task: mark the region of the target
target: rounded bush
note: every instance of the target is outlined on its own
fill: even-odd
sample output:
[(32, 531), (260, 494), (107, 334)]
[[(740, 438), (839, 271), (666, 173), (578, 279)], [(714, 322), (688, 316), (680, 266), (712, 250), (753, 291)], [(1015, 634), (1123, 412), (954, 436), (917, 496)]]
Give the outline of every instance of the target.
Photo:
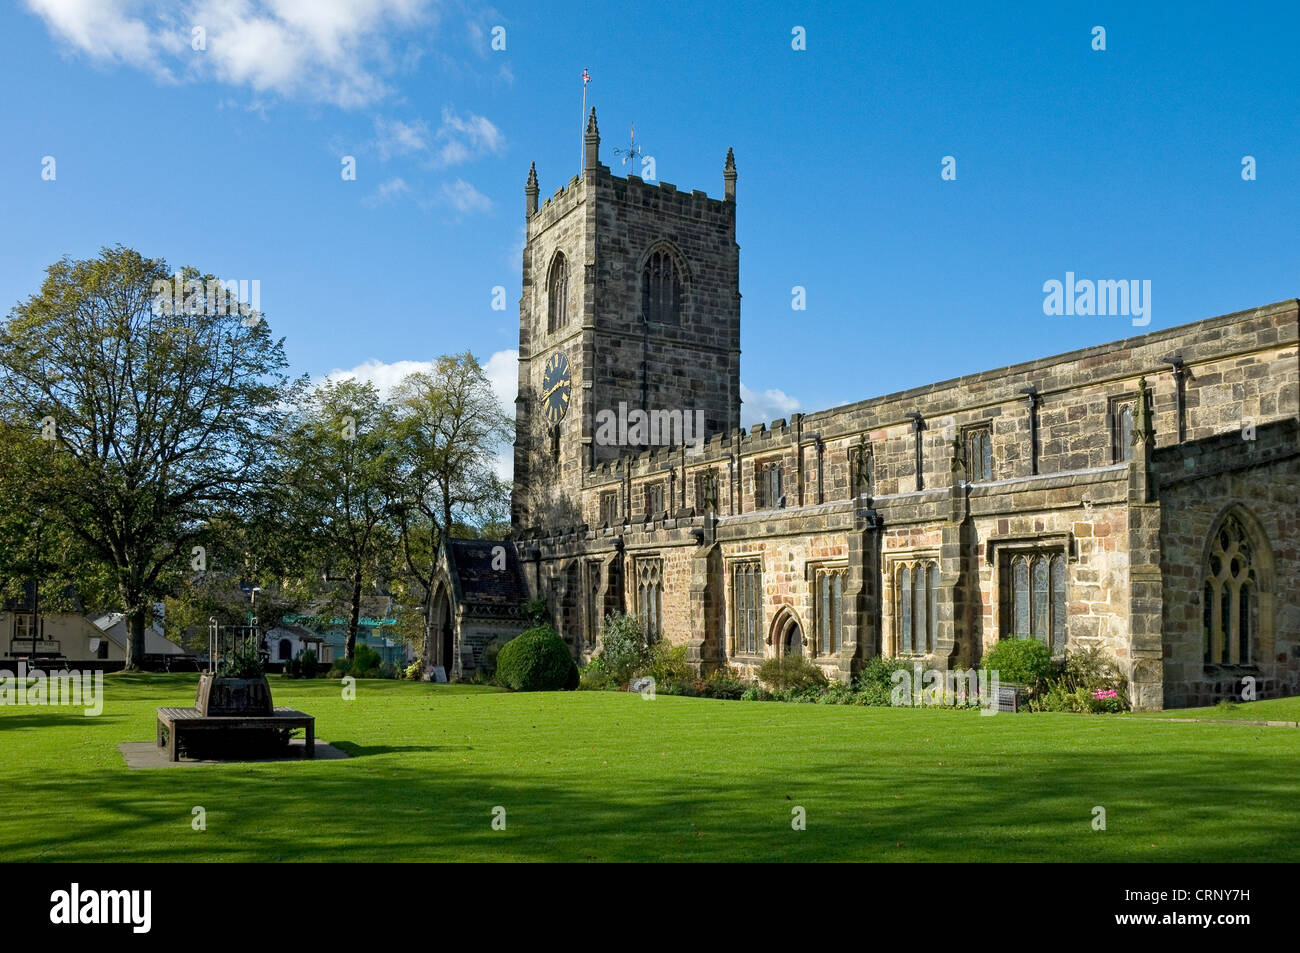
[(1032, 688), (1052, 676), (1056, 667), (1052, 659), (1051, 652), (1046, 644), (1034, 638), (1007, 638), (999, 641), (983, 658), (980, 667), (986, 671), (998, 673), (1000, 681), (1022, 684)]
[(505, 644), (497, 655), (496, 676), (498, 684), (515, 691), (548, 691), (577, 689), (579, 682), (579, 673), (567, 646), (553, 627), (542, 625), (525, 632)]

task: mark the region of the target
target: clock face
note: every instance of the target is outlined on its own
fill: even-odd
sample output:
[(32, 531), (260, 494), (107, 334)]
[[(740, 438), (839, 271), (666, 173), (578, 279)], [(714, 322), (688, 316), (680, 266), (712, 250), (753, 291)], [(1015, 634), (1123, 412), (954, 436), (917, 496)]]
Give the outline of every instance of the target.
[(552, 424), (558, 424), (563, 418), (568, 408), (571, 394), (571, 377), (567, 359), (563, 353), (557, 351), (547, 360), (543, 374), (541, 400), (543, 409), (548, 421)]

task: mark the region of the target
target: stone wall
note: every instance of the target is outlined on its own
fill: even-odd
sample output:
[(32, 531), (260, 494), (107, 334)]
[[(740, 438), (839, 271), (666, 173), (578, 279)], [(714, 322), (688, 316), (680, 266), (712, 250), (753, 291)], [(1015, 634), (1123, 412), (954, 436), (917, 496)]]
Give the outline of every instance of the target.
[[(1209, 705), (1225, 698), (1241, 700), (1244, 677), (1255, 678), (1258, 698), (1300, 692), (1300, 568), (1300, 428), (1293, 419), (1258, 427), (1252, 440), (1234, 432), (1163, 451), (1156, 457), (1164, 519), (1162, 527), (1165, 594), (1163, 618), (1166, 707)], [(1261, 585), (1260, 628), (1256, 635), (1256, 657), (1247, 666), (1204, 664), (1203, 588), (1207, 562), (1207, 544), (1226, 513), (1237, 513), (1254, 539)]]
[[(813, 659), (834, 677), (849, 678), (873, 653), (899, 653), (895, 570), (905, 561), (933, 562), (936, 568), (935, 637), (924, 661), (940, 667), (973, 665), (1009, 629), (1008, 566), (1016, 553), (1043, 552), (1063, 557), (1069, 647), (1097, 646), (1125, 668), (1140, 706), (1198, 704), (1224, 696), (1245, 672), (1212, 671), (1203, 664), (1200, 594), (1206, 539), (1226, 510), (1244, 513), (1268, 553), (1268, 622), (1255, 668), (1261, 694), (1298, 690), (1300, 611), (1297, 607), (1297, 416), (1300, 412), (1300, 303), (1292, 300), (740, 430), (738, 251), (735, 239), (734, 167), (728, 164), (724, 199), (614, 176), (599, 161), (594, 115), (588, 127), (584, 171), (538, 207), (535, 181), (530, 178), (520, 328), (514, 527), (529, 561), (528, 586), (547, 595), (555, 621), (578, 657), (591, 655), (600, 619), (611, 611), (637, 612), (639, 566), (652, 559), (662, 583), (663, 637), (687, 646), (701, 670), (728, 663), (748, 673), (774, 653), (777, 618), (797, 620)], [(596, 445), (595, 415), (620, 405), (704, 413), (708, 439), (701, 453), (680, 445), (636, 451)], [(748, 657), (734, 651), (730, 569), (741, 558), (762, 560), (764, 651)], [(818, 567), (843, 565), (848, 579), (845, 647), (833, 657), (816, 656), (815, 581)], [(669, 254), (683, 279), (681, 321), (653, 325), (642, 320), (641, 271), (649, 253)], [(543, 363), (557, 351), (569, 358), (575, 396), (556, 440), (537, 406)], [(569, 324), (548, 331), (547, 274), (558, 251), (569, 259)], [(986, 480), (966, 456), (981, 428), (992, 437), (992, 472)], [(460, 634), (465, 664), (476, 663), (496, 628)], [(716, 475), (716, 512), (707, 514), (700, 474)], [(1121, 440), (1127, 418), (1144, 428), (1135, 442)], [(662, 502), (648, 507), (646, 488), (662, 485)], [(780, 493), (769, 491), (772, 467), (780, 468)], [(1149, 415), (1136, 405), (1143, 381)], [(601, 501), (613, 496), (613, 519)]]

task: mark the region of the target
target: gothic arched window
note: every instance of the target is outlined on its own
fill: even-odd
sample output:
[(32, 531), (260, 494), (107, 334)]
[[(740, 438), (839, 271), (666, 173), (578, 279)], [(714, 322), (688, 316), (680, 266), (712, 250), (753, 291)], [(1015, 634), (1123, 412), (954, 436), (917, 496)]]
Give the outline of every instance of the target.
[(647, 643), (657, 642), (662, 637), (662, 561), (657, 558), (638, 560), (637, 568), (637, 607), (643, 634)]
[(681, 315), (682, 281), (672, 257), (666, 250), (658, 249), (651, 254), (644, 267), (642, 275), (642, 311), (646, 320), (652, 323), (669, 324), (680, 324)]
[(548, 293), (548, 331), (555, 331), (566, 326), (568, 322), (568, 269), (567, 260), (562, 253), (557, 253), (552, 263), (547, 283)]
[(937, 594), (939, 583), (938, 564), (933, 561), (904, 562), (895, 572), (896, 599), (895, 622), (897, 655), (926, 655), (934, 652), (937, 642)]
[(1120, 410), (1118, 440), (1118, 448), (1119, 458), (1123, 463), (1132, 460), (1133, 452), (1132, 442), (1133, 428), (1133, 407), (1129, 404), (1124, 404)]
[(1259, 585), (1254, 548), (1242, 522), (1236, 515), (1230, 513), (1223, 520), (1211, 540), (1202, 590), (1203, 606), (1203, 655), (1205, 664), (1251, 664), (1258, 661), (1252, 643), (1258, 634), (1259, 604)]
[(989, 482), (993, 480), (993, 457), (991, 428), (988, 424), (966, 429), (964, 434), (967, 453), (967, 479), (972, 482)]
[(818, 569), (816, 576), (816, 622), (817, 637), (814, 642), (816, 654), (825, 656), (837, 654), (843, 648), (844, 604), (843, 594), (846, 569)]
[(1066, 572), (1065, 557), (1060, 553), (1041, 552), (1013, 556), (1010, 562), (1009, 612), (1004, 623), (1003, 635), (1021, 638), (1034, 637), (1050, 647), (1055, 655), (1063, 652), (1066, 646), (1068, 610), (1066, 598)]
[(762, 565), (758, 560), (749, 560), (735, 564), (733, 570), (732, 600), (733, 610), (733, 654), (758, 655), (762, 650), (762, 636), (760, 632), (763, 615), (763, 601)]

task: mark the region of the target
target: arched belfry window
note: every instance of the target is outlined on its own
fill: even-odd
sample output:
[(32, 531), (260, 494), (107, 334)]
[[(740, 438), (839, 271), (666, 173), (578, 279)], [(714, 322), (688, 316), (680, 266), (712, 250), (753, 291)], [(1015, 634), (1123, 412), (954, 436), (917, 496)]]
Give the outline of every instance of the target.
[(1231, 510), (1221, 521), (1210, 539), (1203, 574), (1202, 596), (1203, 638), (1203, 659), (1205, 664), (1257, 665), (1264, 655), (1260, 647), (1271, 642), (1262, 630), (1268, 615), (1261, 607), (1267, 600), (1267, 569), (1270, 559), (1266, 546), (1256, 545), (1241, 515)]
[(568, 263), (563, 253), (557, 253), (552, 263), (547, 283), (548, 293), (548, 331), (555, 331), (568, 325)]
[(680, 324), (682, 299), (682, 279), (673, 257), (666, 249), (661, 248), (653, 251), (645, 263), (642, 274), (642, 312), (649, 323)]

